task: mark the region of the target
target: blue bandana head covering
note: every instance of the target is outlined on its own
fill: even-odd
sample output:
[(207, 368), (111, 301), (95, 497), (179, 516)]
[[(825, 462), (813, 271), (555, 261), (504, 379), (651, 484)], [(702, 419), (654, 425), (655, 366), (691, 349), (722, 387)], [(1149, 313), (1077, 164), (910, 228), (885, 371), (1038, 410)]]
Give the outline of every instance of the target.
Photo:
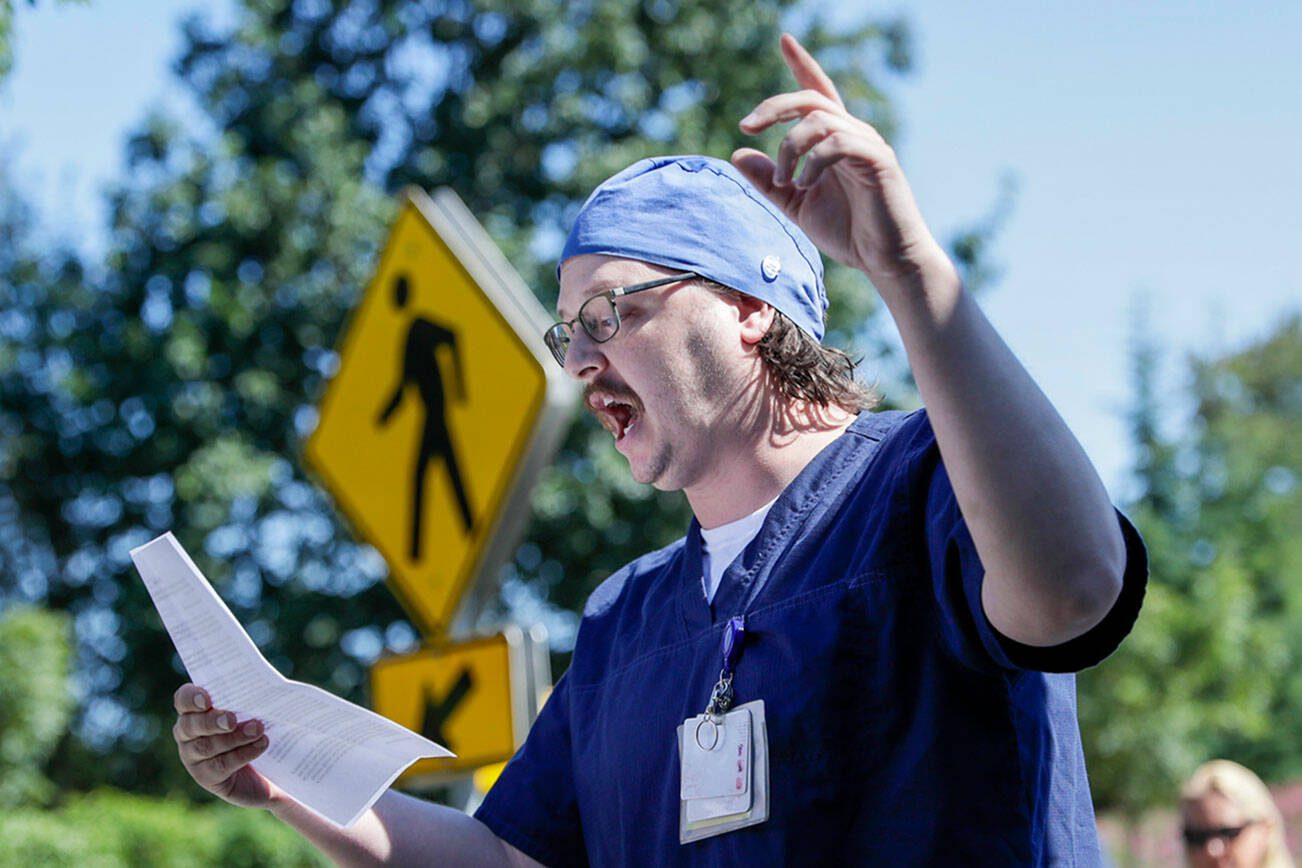
[(817, 340), (822, 340), (827, 303), (820, 255), (811, 241), (728, 162), (703, 156), (669, 156), (643, 159), (602, 183), (586, 200), (568, 237), (559, 261), (581, 254), (602, 254), (637, 260), (697, 274), (768, 303)]

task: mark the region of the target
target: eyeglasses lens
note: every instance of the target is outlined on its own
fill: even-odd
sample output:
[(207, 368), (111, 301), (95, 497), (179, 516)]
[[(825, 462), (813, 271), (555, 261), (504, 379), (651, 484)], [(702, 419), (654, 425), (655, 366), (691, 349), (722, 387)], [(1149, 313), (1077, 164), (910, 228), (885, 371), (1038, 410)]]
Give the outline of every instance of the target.
[[(614, 302), (607, 294), (600, 294), (588, 299), (579, 309), (578, 320), (584, 330), (595, 343), (604, 343), (614, 337), (620, 327), (620, 318)], [(544, 342), (558, 363), (563, 367), (572, 336), (572, 325), (563, 322), (552, 325), (544, 334)]]
[(548, 329), (544, 334), (544, 342), (559, 365), (564, 366), (567, 350), (571, 339), (567, 326), (562, 323), (557, 323)]
[(610, 340), (619, 329), (619, 317), (613, 301), (605, 293), (593, 297), (586, 301), (579, 311), (580, 320), (585, 330), (594, 341), (600, 343)]

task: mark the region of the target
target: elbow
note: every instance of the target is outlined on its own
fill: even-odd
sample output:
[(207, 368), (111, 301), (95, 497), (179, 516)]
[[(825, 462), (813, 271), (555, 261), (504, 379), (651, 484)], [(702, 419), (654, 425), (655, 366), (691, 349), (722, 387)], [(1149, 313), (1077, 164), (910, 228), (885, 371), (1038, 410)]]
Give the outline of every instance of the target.
[(1121, 594), (1124, 575), (1124, 559), (1092, 558), (1085, 563), (1065, 565), (1041, 575), (1039, 581), (1013, 583), (1020, 589), (1004, 597), (1005, 605), (1000, 606), (991, 593), (997, 585), (988, 574), (983, 595), (988, 619), (999, 633), (1018, 643), (1038, 647), (1052, 647), (1079, 637), (1100, 624), (1116, 604)]
[(1122, 590), (1124, 565), (1117, 567), (1101, 564), (1076, 574), (1067, 584), (1067, 589), (1053, 614), (1058, 642), (1067, 641), (1082, 635), (1102, 622), (1118, 601)]
[(1107, 537), (1078, 557), (1074, 573), (1074, 581), (1070, 582), (1072, 605), (1069, 612), (1080, 635), (1101, 623), (1117, 603), (1123, 590), (1127, 561), (1126, 545), (1120, 527), (1114, 523)]

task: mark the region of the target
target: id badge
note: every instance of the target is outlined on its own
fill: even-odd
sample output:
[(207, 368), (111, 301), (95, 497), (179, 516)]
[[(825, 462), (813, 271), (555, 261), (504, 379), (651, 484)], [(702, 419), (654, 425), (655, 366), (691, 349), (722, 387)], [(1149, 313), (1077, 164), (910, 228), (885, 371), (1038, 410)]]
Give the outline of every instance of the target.
[(768, 819), (769, 803), (768, 750), (763, 699), (741, 704), (720, 717), (704, 714), (688, 718), (678, 729), (680, 756), (680, 843), (687, 843), (764, 822)]

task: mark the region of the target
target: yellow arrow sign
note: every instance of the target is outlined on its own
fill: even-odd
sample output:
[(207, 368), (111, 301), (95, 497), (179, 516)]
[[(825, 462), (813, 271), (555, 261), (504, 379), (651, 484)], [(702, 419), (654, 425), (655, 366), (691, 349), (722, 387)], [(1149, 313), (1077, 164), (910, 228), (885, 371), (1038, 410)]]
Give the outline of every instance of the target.
[(561, 420), (576, 391), (543, 367), (540, 334), (549, 322), (545, 313), (455, 195), (441, 190), (434, 200), (410, 190), (394, 225), (375, 274), (353, 315), (340, 348), (340, 366), (323, 399), (318, 426), (308, 442), (305, 453), (355, 528), (386, 558), (393, 588), (427, 638), (443, 635), (476, 572), (487, 572), (486, 554), (493, 553), (501, 564), (528, 514), (524, 496), (511, 500), (512, 491), (525, 491), (559, 440)]
[(378, 713), (451, 749), (457, 757), (418, 761), (403, 774), (405, 779), (459, 774), (510, 758), (527, 729), (529, 713), (525, 691), (525, 651), (518, 629), (510, 629), (496, 636), (379, 661), (371, 669), (372, 704)]

